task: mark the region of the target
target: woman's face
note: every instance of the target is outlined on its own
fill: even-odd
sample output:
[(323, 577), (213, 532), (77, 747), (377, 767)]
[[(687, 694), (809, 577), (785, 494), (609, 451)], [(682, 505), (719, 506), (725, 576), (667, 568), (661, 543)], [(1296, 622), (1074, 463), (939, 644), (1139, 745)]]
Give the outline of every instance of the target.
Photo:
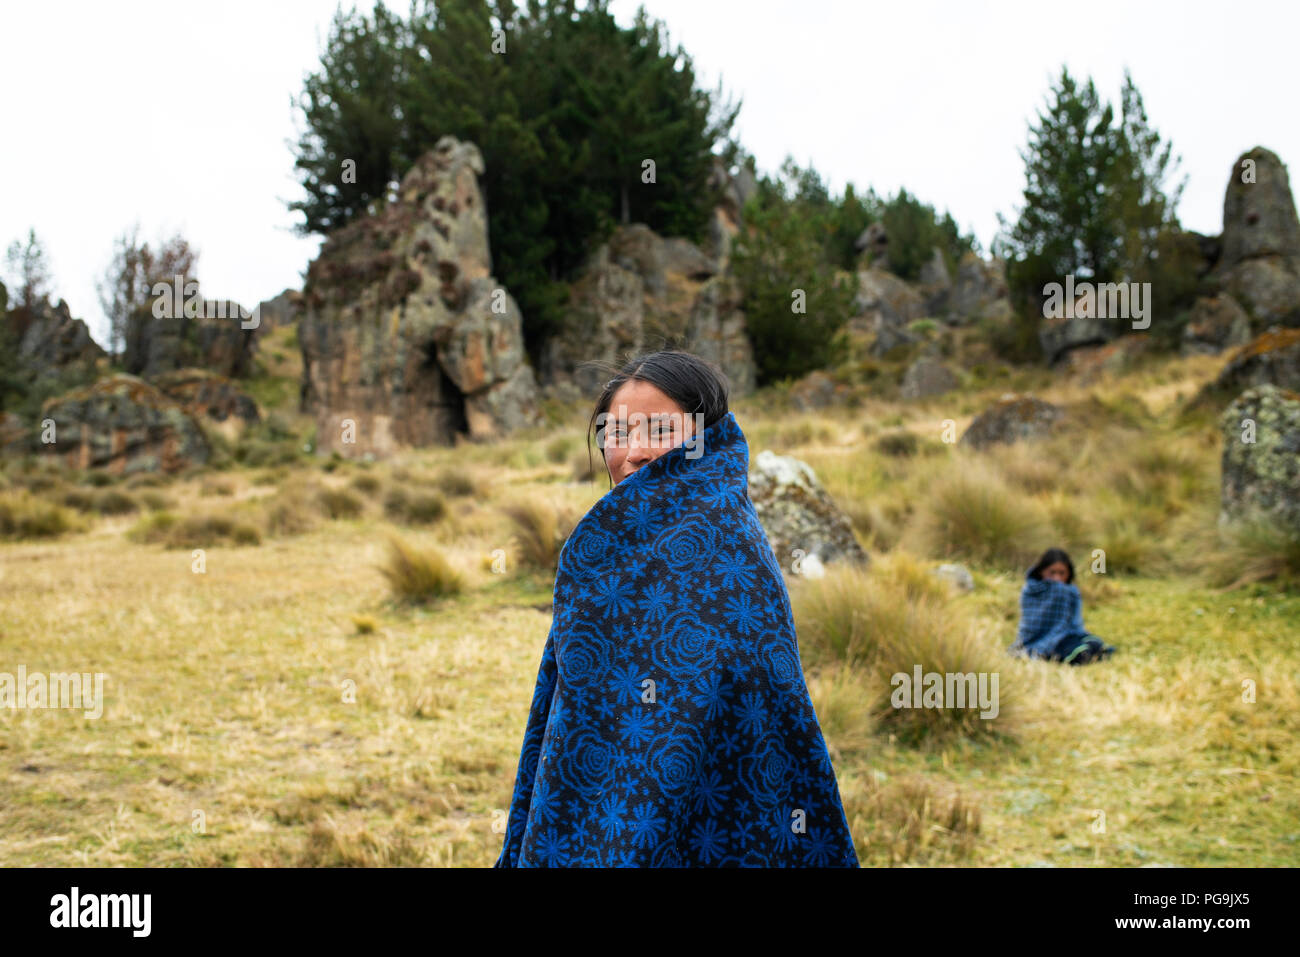
[(1044, 568), (1041, 573), (1042, 579), (1056, 581), (1064, 583), (1069, 579), (1069, 571), (1067, 566), (1062, 562), (1058, 561)]
[(694, 416), (686, 414), (680, 406), (655, 386), (642, 380), (630, 379), (617, 389), (612, 397), (604, 425), (604, 457), (615, 486), (643, 465), (659, 457), (694, 434)]

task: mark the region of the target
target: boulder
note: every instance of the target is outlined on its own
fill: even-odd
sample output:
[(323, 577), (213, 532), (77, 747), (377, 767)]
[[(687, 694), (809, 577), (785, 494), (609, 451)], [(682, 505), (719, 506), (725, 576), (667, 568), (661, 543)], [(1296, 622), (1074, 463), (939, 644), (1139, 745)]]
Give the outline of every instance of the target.
[[(571, 316), (568, 326), (545, 343), (540, 374), (550, 392), (566, 397), (593, 396), (608, 377), (601, 365), (619, 365), (626, 355), (666, 348), (683, 348), (717, 365), (728, 378), (733, 395), (746, 395), (755, 388), (757, 370), (747, 333), (738, 285), (726, 270), (730, 247), (725, 242), (713, 256), (685, 240), (660, 237), (642, 223), (619, 227), (591, 256), (571, 290)], [(734, 224), (726, 219), (717, 227), (726, 238), (734, 234)]]
[(1050, 364), (1055, 364), (1061, 361), (1071, 350), (1086, 346), (1102, 345), (1111, 341), (1118, 333), (1118, 321), (1111, 317), (1080, 316), (1076, 315), (1072, 317), (1044, 318), (1039, 327), (1038, 338), (1044, 354)]
[(1222, 461), (1221, 522), (1256, 517), (1300, 536), (1300, 393), (1262, 384), (1243, 393), (1224, 412), (1221, 421), (1224, 437)]
[(478, 147), (446, 135), (405, 174), (393, 203), (332, 233), (307, 271), (298, 336), (304, 362), (303, 407), (317, 418), (317, 453), (337, 452), (348, 457), (389, 454), (400, 446), (451, 445), (459, 434), (479, 441), (540, 422), (535, 379), (524, 352), (521, 314), (513, 297), (492, 277), (486, 213), (478, 179), (485, 169)]
[(211, 452), (199, 425), (179, 404), (136, 376), (120, 374), (104, 378), (92, 385), (45, 401), (41, 417), (55, 420), (55, 442), (41, 446), (42, 451), (62, 459), (67, 464), (78, 469), (101, 468), (118, 475), (150, 471), (175, 472), (207, 461)]
[(969, 570), (964, 565), (953, 563), (940, 565), (931, 571), (936, 577), (953, 585), (958, 591), (967, 592), (973, 591), (975, 587), (973, 578)]
[(1212, 274), (1218, 278), (1222, 288), (1231, 293), (1254, 319), (1256, 331), (1274, 323), (1300, 327), (1300, 226), (1285, 164), (1272, 151), (1258, 147), (1242, 155), (1234, 165), (1224, 199), (1224, 225), (1220, 254)]
[(855, 315), (860, 316), (878, 313), (890, 324), (903, 325), (926, 314), (924, 297), (904, 280), (883, 268), (872, 266), (858, 271), (856, 275), (858, 289), (853, 304)]
[(1009, 321), (1012, 314), (1004, 262), (996, 257), (986, 261), (973, 252), (966, 252), (959, 263), (945, 307), (949, 321), (955, 324), (962, 324), (984, 319)]
[(1030, 395), (1008, 393), (987, 409), (977, 415), (960, 439), (959, 444), (981, 449), (996, 445), (1046, 437), (1056, 430), (1064, 415), (1062, 408)]
[(793, 384), (789, 391), (789, 400), (792, 407), (800, 411), (816, 411), (846, 401), (847, 389), (842, 385), (838, 384), (825, 372), (819, 370), (809, 373)]
[(910, 400), (940, 395), (950, 391), (960, 385), (956, 375), (937, 358), (922, 356), (913, 362), (904, 375), (901, 390), (902, 398)]
[(1255, 318), (1254, 328), (1261, 329), (1276, 324), (1300, 328), (1300, 260), (1270, 256), (1243, 261), (1224, 274), (1223, 287), (1243, 304)]
[(804, 560), (813, 555), (818, 557), (814, 567), (837, 561), (866, 562), (869, 558), (854, 536), (849, 521), (824, 490), (810, 467), (798, 459), (764, 450), (753, 459), (749, 476), (749, 496), (773, 547), (779, 566), (788, 571), (796, 559)]
[(1229, 348), (1240, 346), (1251, 340), (1251, 326), (1249, 317), (1233, 297), (1224, 293), (1215, 296), (1198, 298), (1192, 308), (1184, 330), (1182, 348), (1183, 354), (1218, 354)]
[(1229, 397), (1253, 386), (1269, 384), (1293, 391), (1300, 391), (1300, 329), (1281, 329), (1262, 334), (1233, 353), (1216, 379), (1207, 388), (1205, 392)]
[(261, 421), (262, 416), (256, 402), (239, 388), (233, 381), (202, 369), (191, 368), (162, 374), (152, 382), (165, 396), (178, 403), (193, 418), (210, 423), (229, 440), (236, 440), (246, 427)]

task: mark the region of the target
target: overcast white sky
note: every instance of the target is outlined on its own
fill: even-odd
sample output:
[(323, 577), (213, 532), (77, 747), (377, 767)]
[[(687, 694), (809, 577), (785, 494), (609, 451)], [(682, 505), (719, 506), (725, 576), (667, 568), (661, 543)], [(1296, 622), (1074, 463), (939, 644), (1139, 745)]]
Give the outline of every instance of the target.
[[(1189, 180), (1179, 211), (1184, 227), (1210, 233), (1220, 230), (1224, 188), (1236, 156), (1255, 145), (1270, 147), (1291, 165), (1300, 160), (1300, 125), (1296, 122), (1298, 5), (1292, 2), (916, 2), (833, 0), (643, 0), (692, 56), (710, 88), (720, 78), (744, 103), (737, 129), (763, 170), (774, 171), (787, 153), (817, 166), (837, 190), (850, 181), (884, 194), (903, 186), (952, 215), (988, 249), (1000, 212), (1011, 215), (1024, 182), (1018, 150), (1061, 65), (1095, 80), (1103, 97), (1117, 103), (1124, 66), (1131, 68), (1154, 126), (1173, 142)], [(137, 219), (145, 239), (179, 230), (200, 250), (199, 274), (206, 295), (251, 305), (296, 286), (320, 241), (296, 237), (284, 201), (299, 197), (287, 142), (296, 128), (291, 101), (317, 60), (336, 0), (224, 0), (217, 2), (0, 1), (0, 245), (36, 229), (50, 253), (56, 290), (102, 342), (106, 325), (94, 290), (115, 236)], [(639, 0), (614, 0), (619, 20), (630, 22)]]

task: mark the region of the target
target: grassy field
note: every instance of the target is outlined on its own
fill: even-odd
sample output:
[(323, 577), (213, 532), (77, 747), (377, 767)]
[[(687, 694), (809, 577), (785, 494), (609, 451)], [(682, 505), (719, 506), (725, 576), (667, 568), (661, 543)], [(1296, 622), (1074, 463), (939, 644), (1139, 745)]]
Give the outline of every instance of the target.
[[(1086, 387), (1051, 382), (1045, 375), (912, 405), (877, 397), (852, 408), (795, 416), (777, 391), (735, 406), (753, 454), (767, 447), (810, 462), (874, 556), (870, 568), (790, 583), (804, 662), (863, 865), (1174, 866), (1293, 865), (1300, 861), (1300, 596), (1294, 564), (1216, 526), (1219, 440), (1212, 420), (1180, 415), (1180, 402), (1212, 372), (1213, 360), (1180, 360)], [(148, 487), (79, 485), (36, 468), (11, 468), (1, 491), (15, 514), (53, 502), (0, 546), (0, 670), (104, 672), (105, 712), (0, 710), (0, 865), (399, 865), (488, 866), (496, 859), (536, 669), (551, 620), (547, 552), (606, 486), (580, 480), (586, 409), (553, 410), (546, 434), (492, 445), (421, 451), (372, 466), (305, 459), (211, 470)], [(1062, 543), (1075, 555), (1088, 627), (1121, 649), (1112, 661), (1080, 669), (1012, 659), (1002, 651), (1014, 638), (1023, 568), (1042, 548)], [(892, 713), (882, 704), (891, 667), (920, 660), (1000, 671), (1003, 708), (994, 721), (959, 724)], [(1075, 430), (1034, 445), (977, 455), (939, 440), (943, 419), (964, 425), (1006, 386), (1029, 388), (1077, 413)], [(422, 604), (397, 600), (384, 572), (394, 531), (418, 553), (437, 551), (462, 578), (462, 588)], [(975, 575), (973, 593), (951, 592), (928, 574), (942, 560), (963, 561)], [(538, 513), (551, 517), (532, 566), (520, 530), (538, 531)], [(1106, 551), (1106, 574), (1088, 571), (1094, 548)], [(533, 510), (514, 520), (507, 509), (522, 502)]]

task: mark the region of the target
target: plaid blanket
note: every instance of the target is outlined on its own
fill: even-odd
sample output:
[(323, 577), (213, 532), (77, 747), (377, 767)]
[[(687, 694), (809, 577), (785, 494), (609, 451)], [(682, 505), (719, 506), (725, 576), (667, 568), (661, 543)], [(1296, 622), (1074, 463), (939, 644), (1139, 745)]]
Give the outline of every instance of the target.
[(1027, 574), (1020, 598), (1021, 617), (1017, 640), (1013, 648), (1031, 655), (1045, 657), (1051, 656), (1060, 643), (1068, 639), (1084, 639), (1088, 634), (1083, 623), (1080, 592), (1074, 584), (1033, 578)]
[(803, 676), (786, 585), (748, 495), (748, 446), (732, 412), (703, 431), (701, 447), (678, 446), (643, 466), (604, 495), (578, 523), (561, 552), (554, 593), (554, 620), (545, 644), (527, 723), (498, 867), (650, 866), (857, 867), (857, 858), (830, 759)]

